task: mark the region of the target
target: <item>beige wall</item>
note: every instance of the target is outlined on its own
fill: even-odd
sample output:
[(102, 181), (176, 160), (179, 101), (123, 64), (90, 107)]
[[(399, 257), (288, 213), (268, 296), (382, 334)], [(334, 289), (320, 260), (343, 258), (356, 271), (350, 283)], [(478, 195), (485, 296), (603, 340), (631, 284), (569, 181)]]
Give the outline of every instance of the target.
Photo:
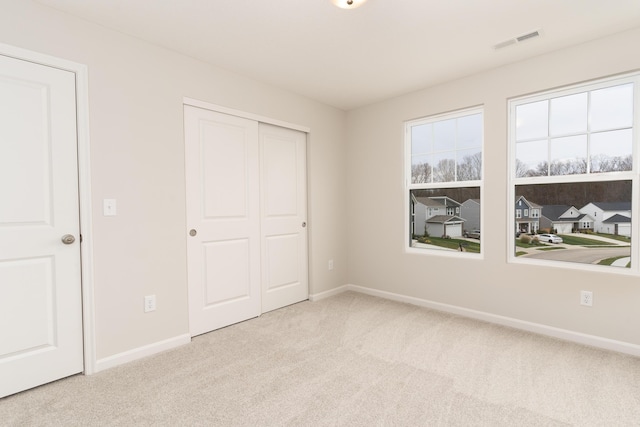
[[(640, 68), (640, 56), (635, 53), (640, 43), (640, 29), (492, 70), (463, 79), (375, 104), (348, 113), (348, 146), (349, 282), (353, 284), (480, 311), (640, 345), (640, 277), (507, 263), (507, 228), (510, 222), (507, 216), (507, 98)], [(403, 252), (406, 238), (403, 184), (403, 120), (484, 104), (485, 112), (485, 174), (483, 199), (484, 215), (484, 260), (473, 260), (411, 254)], [(589, 308), (578, 305), (580, 289), (594, 291), (594, 306)]]
[[(27, 1), (0, 0), (0, 42), (86, 64), (89, 71), (89, 113), (91, 141), (95, 275), (97, 359), (102, 359), (188, 333), (185, 244), (184, 167), (182, 124), (182, 101), (184, 96), (310, 127), (309, 152), (310, 292), (319, 293), (348, 283), (444, 303), (637, 344), (640, 344), (640, 285), (637, 277), (507, 263), (507, 98), (572, 83), (640, 68), (640, 56), (631, 54), (640, 43), (640, 31), (629, 32), (501, 68), (345, 113), (306, 99)], [(485, 184), (482, 204), (496, 214), (484, 222), (485, 243), (483, 260), (466, 260), (404, 253), (403, 120), (481, 104), (485, 105)], [(101, 213), (102, 198), (118, 199), (118, 217), (105, 219)], [(158, 311), (145, 315), (142, 310), (143, 295), (157, 294)], [(577, 305), (580, 288), (594, 291), (594, 308)], [(335, 271), (327, 271), (327, 259), (335, 259)]]
[[(182, 106), (184, 96), (312, 128), (308, 149), (310, 248), (310, 292), (317, 293), (346, 284), (346, 212), (345, 113), (302, 97), (234, 74), (25, 0), (0, 0), (0, 42), (88, 65), (91, 153), (95, 296), (97, 360), (188, 333), (186, 262), (185, 189)], [(117, 198), (118, 216), (102, 217), (103, 198)], [(143, 314), (143, 296), (157, 294), (157, 312)], [(327, 271), (328, 258), (335, 259), (335, 271)]]

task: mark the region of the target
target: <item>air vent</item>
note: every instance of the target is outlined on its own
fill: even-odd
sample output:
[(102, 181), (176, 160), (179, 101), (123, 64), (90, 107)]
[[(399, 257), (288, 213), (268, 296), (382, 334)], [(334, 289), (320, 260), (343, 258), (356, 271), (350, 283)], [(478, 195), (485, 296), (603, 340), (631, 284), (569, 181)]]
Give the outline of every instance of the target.
[(528, 40), (541, 36), (540, 30), (536, 30), (510, 39), (509, 39), (494, 45), (494, 49), (497, 50)]
[(509, 40), (502, 42), (494, 46), (494, 49), (501, 49), (506, 47), (517, 43), (517, 40), (515, 39), (509, 39)]
[(520, 42), (533, 38), (540, 36), (540, 35), (539, 31), (533, 31), (533, 32), (523, 35), (520, 36), (515, 39), (519, 42)]

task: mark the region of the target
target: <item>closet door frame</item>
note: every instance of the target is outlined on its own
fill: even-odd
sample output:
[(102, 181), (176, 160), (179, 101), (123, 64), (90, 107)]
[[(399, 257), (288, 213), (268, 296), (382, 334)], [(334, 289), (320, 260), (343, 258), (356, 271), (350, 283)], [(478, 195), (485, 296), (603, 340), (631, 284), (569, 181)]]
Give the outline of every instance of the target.
[[(300, 150), (304, 157), (304, 169), (303, 173), (304, 177), (304, 202), (305, 206), (300, 207), (303, 211), (305, 217), (301, 223), (301, 227), (306, 228), (308, 220), (308, 179), (306, 171), (308, 163), (306, 155), (309, 135), (310, 131), (308, 127), (277, 120), (262, 116), (233, 109), (185, 97), (183, 103), (185, 107), (193, 107), (243, 119), (250, 120), (262, 125), (272, 125), (281, 128), (299, 132), (304, 134), (304, 147)], [(301, 273), (305, 275), (304, 281), (300, 283), (307, 287), (307, 295), (308, 297), (309, 275), (308, 277), (309, 261), (308, 232), (305, 231), (305, 237), (304, 241), (305, 247), (304, 255), (306, 258), (305, 267)], [(259, 315), (274, 308), (269, 307), (267, 310), (261, 306)], [(197, 334), (206, 332), (206, 330), (199, 326)], [(260, 286), (261, 292), (265, 292), (264, 283)], [(190, 324), (190, 331), (193, 336), (195, 330)], [(189, 303), (190, 317), (193, 303)], [(264, 265), (263, 254), (261, 258), (262, 269)], [(192, 291), (190, 282), (189, 287), (190, 293)], [(265, 277), (261, 274), (262, 282)], [(192, 227), (188, 223), (186, 228)], [(260, 239), (264, 241), (264, 236)], [(187, 228), (186, 232), (190, 232)]]

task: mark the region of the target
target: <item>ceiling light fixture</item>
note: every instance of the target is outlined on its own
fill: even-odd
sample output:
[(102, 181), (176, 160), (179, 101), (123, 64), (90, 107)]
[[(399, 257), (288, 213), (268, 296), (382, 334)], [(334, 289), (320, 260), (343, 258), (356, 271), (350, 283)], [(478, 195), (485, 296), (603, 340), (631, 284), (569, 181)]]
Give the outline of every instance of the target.
[(338, 7), (345, 9), (353, 9), (358, 7), (365, 3), (366, 0), (331, 0), (332, 3)]

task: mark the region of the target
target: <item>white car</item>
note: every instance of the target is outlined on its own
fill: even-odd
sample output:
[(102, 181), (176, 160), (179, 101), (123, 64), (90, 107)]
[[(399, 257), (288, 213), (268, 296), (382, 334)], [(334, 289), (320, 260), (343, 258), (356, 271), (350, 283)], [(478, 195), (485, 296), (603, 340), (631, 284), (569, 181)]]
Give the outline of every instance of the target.
[(481, 234), (480, 230), (475, 229), (473, 230), (464, 232), (463, 237), (469, 238), (473, 238), (480, 239)]
[(563, 239), (560, 237), (554, 234), (540, 234), (536, 237), (538, 237), (539, 241), (543, 242), (554, 243), (562, 243)]

